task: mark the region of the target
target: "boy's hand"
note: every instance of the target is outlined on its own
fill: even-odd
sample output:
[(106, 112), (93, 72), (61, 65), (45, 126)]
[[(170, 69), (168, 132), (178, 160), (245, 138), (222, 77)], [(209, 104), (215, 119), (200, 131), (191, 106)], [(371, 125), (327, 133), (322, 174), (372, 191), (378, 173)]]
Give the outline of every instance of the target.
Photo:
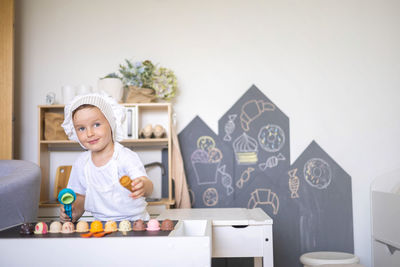
[(143, 197), (145, 192), (144, 187), (144, 182), (142, 178), (143, 177), (141, 177), (134, 179), (132, 182), (132, 192), (129, 196), (135, 199), (142, 197)]
[(132, 182), (132, 192), (129, 196), (135, 199), (142, 197), (148, 196), (152, 193), (153, 189), (153, 183), (146, 177), (144, 176), (140, 176), (142, 177), (135, 178)]
[(60, 220), (62, 223), (71, 221), (71, 219), (65, 212), (64, 205), (61, 205), (60, 208)]
[(72, 205), (72, 220), (71, 219), (65, 212), (64, 205), (61, 205), (60, 208), (60, 213), (59, 217), (61, 222), (67, 222), (71, 221), (74, 223), (75, 222), (81, 217), (84, 212), (84, 208), (85, 196), (78, 194), (76, 194), (77, 197), (75, 201)]

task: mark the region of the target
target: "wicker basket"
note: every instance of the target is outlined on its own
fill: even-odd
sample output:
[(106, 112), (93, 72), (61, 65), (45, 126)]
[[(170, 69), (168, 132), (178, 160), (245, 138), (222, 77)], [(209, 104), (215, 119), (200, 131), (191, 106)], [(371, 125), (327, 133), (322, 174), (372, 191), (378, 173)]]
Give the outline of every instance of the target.
[(44, 117), (44, 139), (47, 140), (68, 140), (68, 138), (64, 130), (61, 125), (62, 124), (64, 119), (64, 114), (62, 113), (50, 112), (45, 112)]
[(137, 86), (128, 86), (127, 89), (126, 97), (125, 102), (128, 103), (146, 103), (155, 102), (157, 97), (155, 95), (155, 91), (154, 89), (135, 87)]

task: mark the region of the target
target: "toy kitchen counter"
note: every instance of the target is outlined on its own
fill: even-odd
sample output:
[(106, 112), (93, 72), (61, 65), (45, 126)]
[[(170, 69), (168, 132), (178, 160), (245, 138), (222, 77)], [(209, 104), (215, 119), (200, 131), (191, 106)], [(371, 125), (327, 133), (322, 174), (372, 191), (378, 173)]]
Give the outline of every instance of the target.
[(273, 220), (260, 208), (251, 209), (237, 208), (206, 208), (204, 209), (169, 209), (162, 212), (156, 219), (161, 220), (168, 218), (174, 220), (183, 220), (187, 219), (194, 220), (204, 220), (211, 221), (212, 229), (212, 257), (217, 258), (242, 257), (254, 257), (254, 266), (273, 267), (273, 234), (272, 230)]
[[(84, 238), (78, 233), (74, 232), (69, 234), (54, 233), (26, 235), (20, 233), (22, 226), (16, 226), (0, 232), (0, 266), (125, 266), (129, 265), (148, 266), (211, 266), (211, 257), (255, 257), (255, 265), (267, 267), (273, 267), (272, 228), (272, 219), (259, 208), (253, 209), (231, 208), (227, 209), (171, 209), (163, 211), (156, 220), (160, 222), (170, 218), (175, 224), (173, 230), (168, 232), (162, 231), (146, 232), (114, 232), (99, 238), (94, 237)], [(43, 227), (47, 229), (46, 223), (37, 223)]]
[[(178, 220), (172, 231), (151, 231), (147, 230), (143, 232), (114, 232), (98, 238), (94, 237), (84, 238), (78, 233), (74, 232), (69, 234), (55, 233), (31, 234), (20, 234), (21, 225), (0, 231), (0, 266), (104, 266), (197, 266), (202, 267), (211, 265), (211, 222), (206, 220)], [(46, 223), (38, 223), (35, 228), (39, 225), (43, 225)]]

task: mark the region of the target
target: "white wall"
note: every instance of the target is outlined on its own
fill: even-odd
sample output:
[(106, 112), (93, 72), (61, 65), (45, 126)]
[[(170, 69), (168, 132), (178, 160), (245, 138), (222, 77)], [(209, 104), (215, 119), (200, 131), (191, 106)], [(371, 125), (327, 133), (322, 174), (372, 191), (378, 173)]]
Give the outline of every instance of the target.
[(179, 132), (196, 116), (200, 115), (216, 132), (218, 118), (254, 83), (289, 116), (291, 131), (291, 156), (293, 162), (314, 138), (352, 177), (355, 251), (367, 267), (371, 264), (369, 187), (375, 176), (399, 166), (400, 108), (398, 104), (400, 79), (400, 0), (355, 0), (339, 1), (327, 0), (277, 1), (269, 0), (227, 1), (205, 0), (200, 1), (158, 0), (137, 1), (125, 0), (114, 1), (50, 0), (16, 0), (16, 147), (19, 158), (37, 162), (37, 104), (44, 104), (46, 92), (53, 91), (60, 95), (62, 84), (87, 84), (95, 86), (99, 77), (116, 70), (125, 58), (140, 60), (148, 59), (174, 70), (179, 80), (180, 92), (175, 105)]

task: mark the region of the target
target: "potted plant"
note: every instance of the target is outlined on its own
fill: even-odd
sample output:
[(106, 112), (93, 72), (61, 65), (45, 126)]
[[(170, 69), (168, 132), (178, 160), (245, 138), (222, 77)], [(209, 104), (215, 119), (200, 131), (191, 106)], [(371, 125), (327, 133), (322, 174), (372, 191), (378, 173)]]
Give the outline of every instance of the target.
[(123, 92), (124, 87), (120, 77), (115, 73), (110, 73), (104, 77), (99, 79), (98, 84), (98, 89), (99, 91), (103, 91), (112, 97), (119, 102), (122, 100)]
[(132, 62), (128, 60), (125, 60), (125, 64), (121, 64), (119, 70), (122, 82), (127, 89), (126, 96), (126, 102), (132, 102), (136, 103), (145, 102), (153, 102), (158, 99), (165, 100), (171, 100), (175, 95), (177, 88), (177, 81), (176, 77), (172, 71), (166, 68), (155, 66), (149, 59), (142, 62)]

